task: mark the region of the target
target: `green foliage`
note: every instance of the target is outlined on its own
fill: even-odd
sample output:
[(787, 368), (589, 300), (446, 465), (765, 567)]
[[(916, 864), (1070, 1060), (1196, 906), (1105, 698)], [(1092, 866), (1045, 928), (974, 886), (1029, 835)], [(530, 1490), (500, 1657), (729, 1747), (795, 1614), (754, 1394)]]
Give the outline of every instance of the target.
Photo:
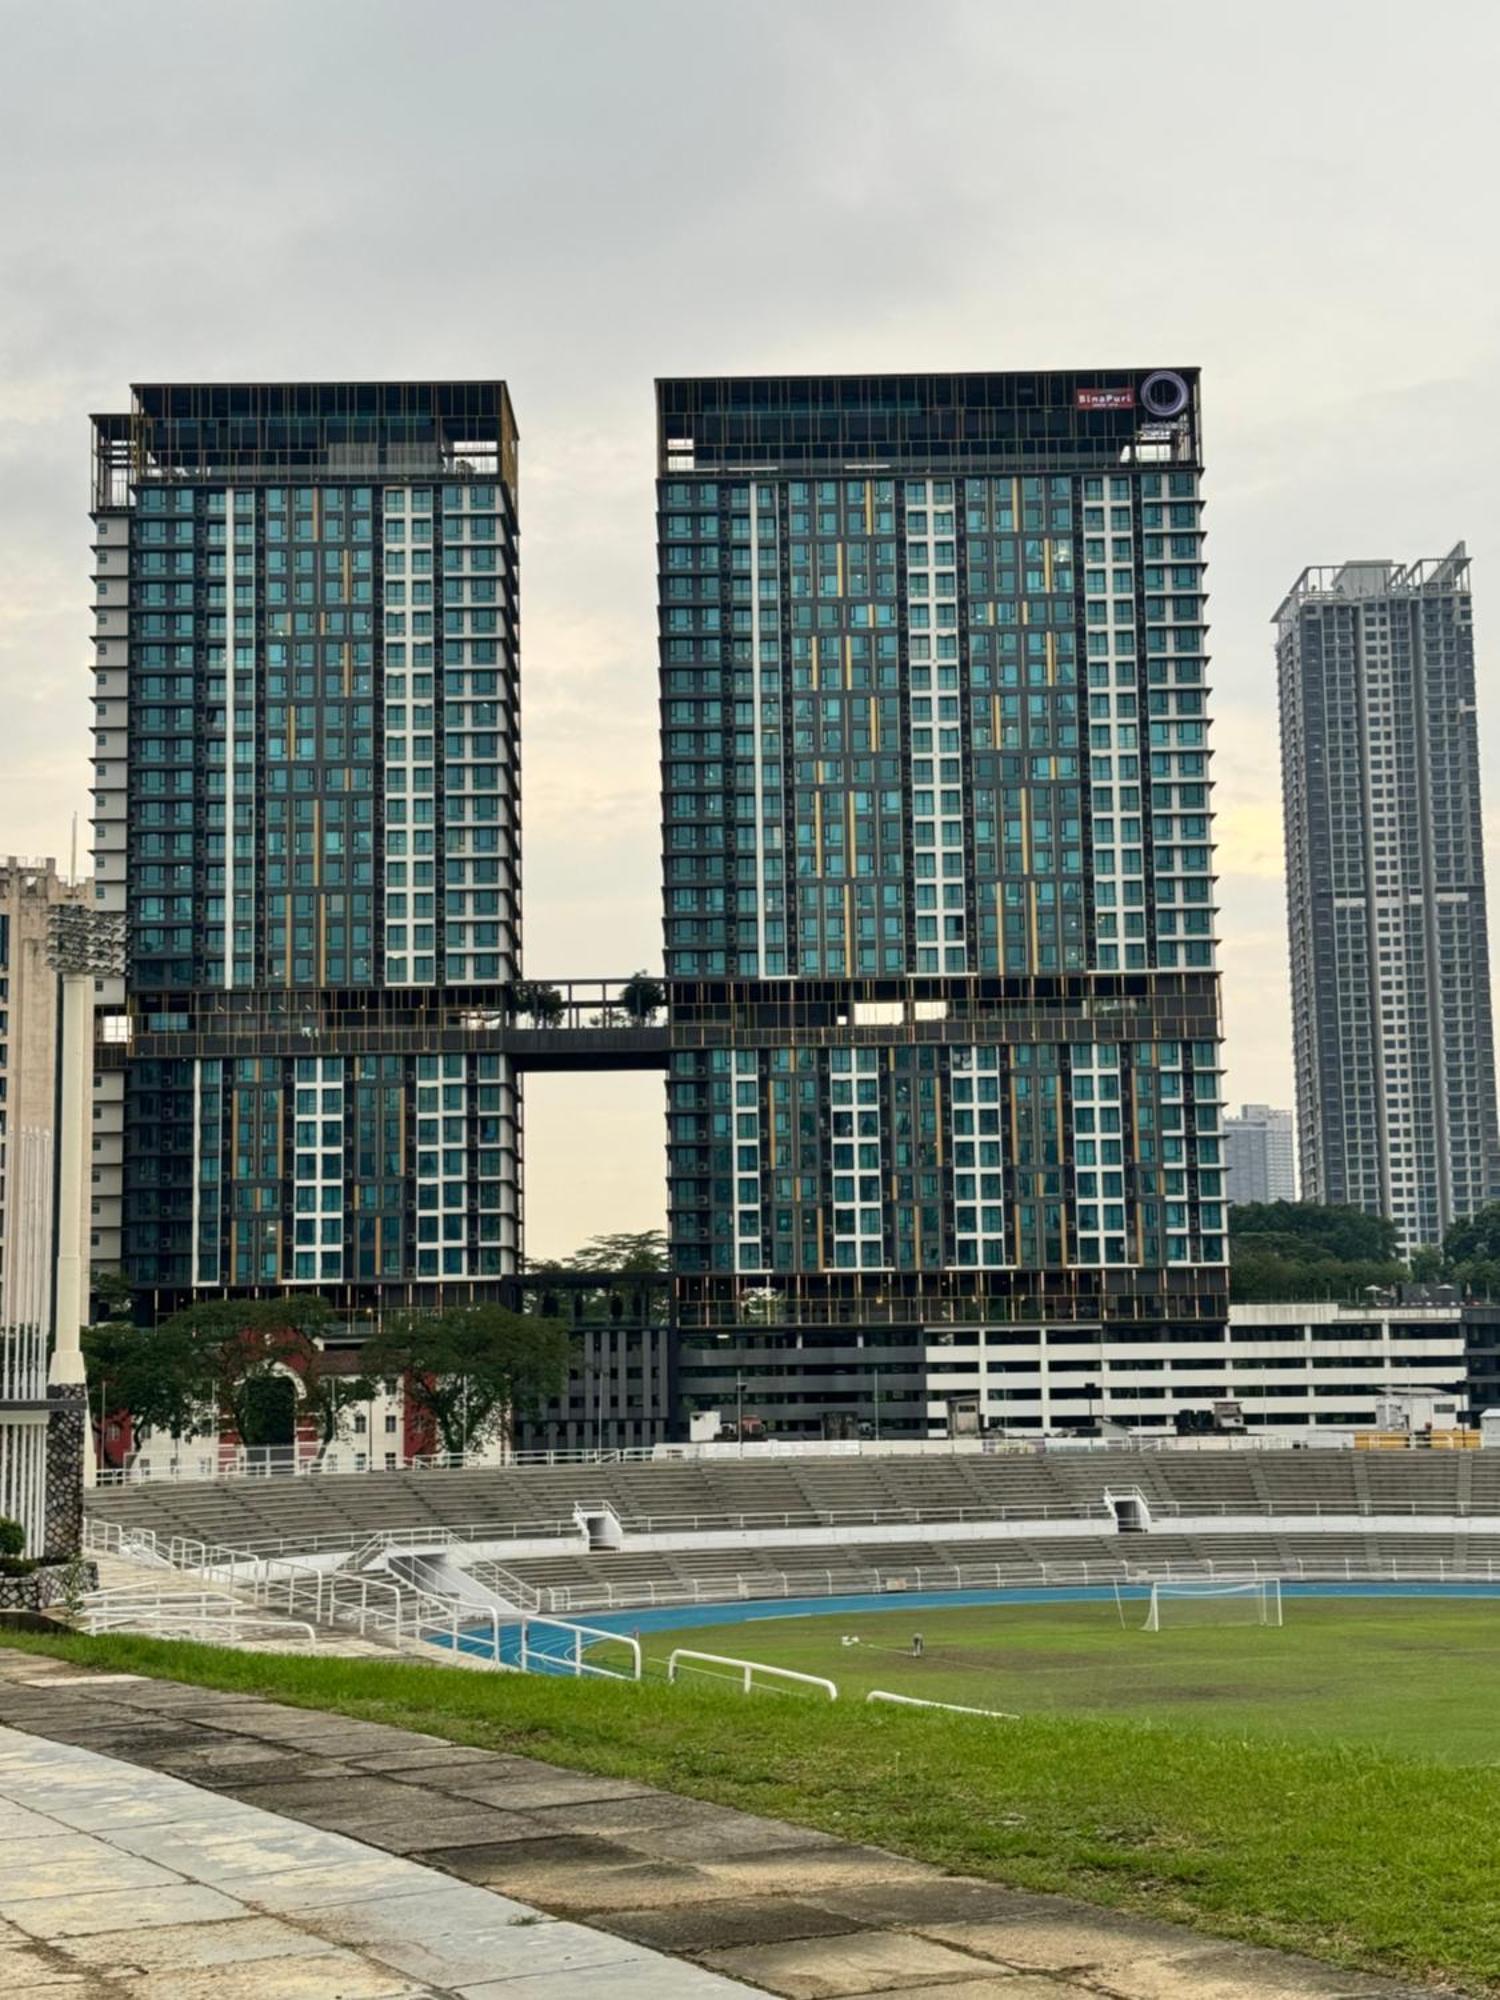
[(1451, 1227), (1444, 1238), (1443, 1249), (1444, 1260), (1450, 1267), (1459, 1268), (1479, 1264), (1500, 1265), (1500, 1203), (1491, 1203)]
[(128, 1281), (118, 1272), (99, 1268), (91, 1274), (91, 1287), (96, 1308), (101, 1309), (106, 1319), (129, 1321), (132, 1315), (133, 1293)]
[(1230, 1235), (1235, 1242), (1250, 1239), (1288, 1255), (1321, 1256), (1348, 1262), (1393, 1263), (1399, 1259), (1398, 1234), (1395, 1223), (1350, 1207), (1279, 1201), (1238, 1205), (1230, 1210)]
[(1440, 1262), (1440, 1276), (1474, 1297), (1500, 1298), (1500, 1203), (1492, 1203), (1452, 1226), (1444, 1238)]
[(1280, 1201), (1274, 1203), (1237, 1205), (1230, 1210), (1230, 1296), (1236, 1300), (1358, 1300), (1369, 1288), (1386, 1288), (1404, 1281), (1408, 1274), (1398, 1256), (1396, 1227), (1391, 1221), (1350, 1208)]
[(159, 1333), (180, 1338), (191, 1347), (210, 1383), (209, 1396), (212, 1406), (228, 1415), (242, 1444), (261, 1443), (267, 1381), (291, 1375), (298, 1404), (302, 1400), (306, 1378), (317, 1369), (319, 1357), (315, 1336), (331, 1317), (327, 1303), (315, 1294), (295, 1294), (285, 1298), (264, 1300), (217, 1300), (188, 1307), (163, 1322)]
[(455, 1456), (508, 1431), (515, 1415), (529, 1409), (564, 1386), (571, 1347), (566, 1329), (556, 1320), (520, 1314), (493, 1302), (436, 1313), (404, 1313), (391, 1316), (364, 1347), (363, 1362), (372, 1375), (405, 1377), (407, 1397), (435, 1425), (444, 1452)]
[(0, 1557), (17, 1558), (22, 1556), (25, 1543), (25, 1532), (20, 1522), (8, 1517), (0, 1516)]
[(565, 1003), (559, 988), (548, 983), (521, 981), (511, 988), (511, 1002), (516, 1014), (530, 1018), (535, 1026), (542, 1027), (556, 1025), (565, 1012)]
[(111, 1320), (83, 1330), (82, 1345), (90, 1387), (108, 1409), (126, 1411), (138, 1439), (163, 1431), (179, 1443), (216, 1429), (215, 1378), (209, 1360), (192, 1330), (170, 1320), (148, 1328), (135, 1328), (121, 1321)]
[(283, 1299), (205, 1302), (186, 1308), (151, 1327), (137, 1328), (113, 1317), (83, 1331), (83, 1344), (88, 1376), (107, 1409), (127, 1411), (138, 1439), (162, 1431), (178, 1442), (217, 1431), (221, 1413), (228, 1416), (243, 1443), (262, 1442), (268, 1383), (290, 1379), (299, 1410), (310, 1403), (317, 1410), (324, 1365), (315, 1337), (331, 1317), (327, 1303), (316, 1295), (300, 1294)]
[(555, 1268), (581, 1272), (597, 1272), (602, 1274), (666, 1272), (668, 1262), (667, 1238), (661, 1230), (598, 1235), (592, 1238), (577, 1252), (552, 1265), (536, 1265), (533, 1269)]
[(629, 1019), (638, 1025), (648, 1022), (665, 1003), (665, 989), (661, 982), (642, 970), (634, 973), (622, 989), (620, 1003)]
[(375, 1382), (368, 1373), (349, 1376), (329, 1372), (326, 1356), (320, 1355), (317, 1364), (304, 1379), (304, 1406), (317, 1424), (321, 1451), (325, 1451), (345, 1433), (349, 1414), (356, 1406), (369, 1402), (375, 1393)]

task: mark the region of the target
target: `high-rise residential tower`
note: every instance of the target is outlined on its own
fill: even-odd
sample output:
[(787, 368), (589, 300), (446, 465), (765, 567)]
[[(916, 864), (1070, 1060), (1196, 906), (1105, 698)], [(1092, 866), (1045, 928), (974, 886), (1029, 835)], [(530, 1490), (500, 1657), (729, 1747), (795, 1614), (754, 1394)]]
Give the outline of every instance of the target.
[(1500, 1178), (1481, 819), (1469, 562), (1461, 543), (1445, 558), (1414, 563), (1358, 562), (1305, 570), (1276, 612), (1299, 1148), (1304, 1196), (1389, 1216), (1407, 1250), (1438, 1242), (1447, 1227), (1500, 1194)]
[(1224, 1120), (1227, 1199), (1230, 1205), (1296, 1200), (1296, 1187), (1292, 1111), (1261, 1104), (1245, 1104), (1238, 1115), (1227, 1115)]
[(124, 1273), (159, 1310), (203, 1292), (313, 1286), (345, 1306), (486, 1292), (515, 1268), (519, 1214), (519, 1104), (508, 1060), (493, 1030), (505, 986), (516, 974), (519, 929), (517, 433), (503, 382), (137, 386), (128, 412), (94, 418), (97, 899), (125, 917), (131, 965), (125, 986), (104, 991), (98, 1141), (123, 1145), (122, 1214), (99, 1218), (102, 1255), (119, 1225)]
[(1186, 1398), (1221, 1364), (1226, 1285), (1197, 371), (1123, 369), (1073, 373), (664, 381), (658, 385), (660, 612), (671, 1227), (684, 1386), (692, 1400), (747, 1403), (782, 1430), (818, 1430), (833, 1416), (893, 1429), (981, 1419), (1028, 1429), (1103, 1414), (1160, 1421), (1171, 1415), (1164, 1371), (1177, 1362)]

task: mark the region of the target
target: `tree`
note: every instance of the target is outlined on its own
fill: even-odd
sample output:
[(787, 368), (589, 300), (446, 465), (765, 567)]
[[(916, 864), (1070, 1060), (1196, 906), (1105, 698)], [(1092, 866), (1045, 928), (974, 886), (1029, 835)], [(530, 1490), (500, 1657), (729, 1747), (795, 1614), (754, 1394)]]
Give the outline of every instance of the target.
[(1230, 1287), (1232, 1300), (1357, 1300), (1370, 1289), (1384, 1289), (1402, 1282), (1409, 1274), (1399, 1259), (1397, 1230), (1389, 1220), (1350, 1208), (1282, 1202), (1238, 1205), (1230, 1210)]
[(203, 1348), (190, 1329), (169, 1321), (139, 1329), (112, 1319), (83, 1331), (82, 1342), (89, 1379), (100, 1384), (106, 1407), (127, 1412), (137, 1441), (161, 1430), (178, 1443), (217, 1429), (214, 1371)]
[(637, 970), (626, 983), (621, 992), (620, 1003), (629, 1019), (638, 1025), (642, 1025), (653, 1017), (665, 1001), (665, 990), (660, 982), (643, 970)]
[(319, 1353), (315, 1336), (331, 1316), (327, 1303), (315, 1294), (295, 1294), (281, 1299), (241, 1301), (217, 1300), (186, 1307), (162, 1323), (161, 1333), (176, 1332), (197, 1348), (211, 1385), (213, 1405), (229, 1417), (242, 1444), (262, 1443), (268, 1381), (289, 1377), (297, 1406), (304, 1402), (307, 1383), (318, 1367)]
[(1230, 1234), (1235, 1241), (1256, 1237), (1256, 1247), (1271, 1247), (1268, 1238), (1282, 1254), (1315, 1259), (1321, 1255), (1344, 1261), (1396, 1262), (1400, 1256), (1397, 1226), (1388, 1219), (1352, 1207), (1281, 1201), (1269, 1203), (1245, 1203), (1230, 1210)]
[(512, 987), (512, 1002), (516, 1013), (529, 1017), (537, 1027), (555, 1026), (564, 1016), (565, 1004), (561, 991), (553, 984), (521, 981)]
[[(1486, 1297), (1500, 1296), (1500, 1203), (1491, 1203), (1452, 1225), (1445, 1235), (1436, 1269), (1430, 1275), (1444, 1279), (1460, 1287), (1468, 1294)], [(1426, 1258), (1434, 1253), (1418, 1253)]]
[(304, 1379), (304, 1408), (318, 1427), (320, 1459), (345, 1432), (349, 1415), (356, 1406), (369, 1402), (375, 1393), (375, 1381), (369, 1374), (344, 1375), (330, 1372), (327, 1354), (319, 1350), (314, 1367)]
[(577, 1271), (593, 1271), (604, 1273), (666, 1271), (668, 1260), (667, 1239), (661, 1230), (598, 1235), (592, 1238), (577, 1252), (562, 1261), (562, 1268)]
[(435, 1313), (405, 1313), (392, 1316), (366, 1345), (362, 1361), (372, 1376), (402, 1376), (409, 1401), (432, 1421), (446, 1454), (458, 1455), (509, 1430), (515, 1416), (560, 1390), (567, 1378), (570, 1346), (566, 1329), (555, 1320), (520, 1314), (492, 1302)]
[(1487, 1204), (1470, 1216), (1452, 1225), (1445, 1235), (1442, 1248), (1445, 1262), (1452, 1268), (1479, 1263), (1500, 1264), (1500, 1202)]
[(133, 1293), (130, 1284), (119, 1272), (101, 1268), (91, 1272), (91, 1284), (95, 1309), (107, 1320), (129, 1321), (132, 1315)]

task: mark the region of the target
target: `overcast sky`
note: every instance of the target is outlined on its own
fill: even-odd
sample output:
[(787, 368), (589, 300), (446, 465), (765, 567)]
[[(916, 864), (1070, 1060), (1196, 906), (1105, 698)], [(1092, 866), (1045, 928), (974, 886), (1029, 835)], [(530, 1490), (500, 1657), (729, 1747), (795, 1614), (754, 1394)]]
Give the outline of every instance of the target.
[[(1475, 557), (1481, 717), (1492, 829), (1500, 832), (1500, 699), (1485, 668), (1500, 640), (1495, 431), (1500, 379), (1495, 213), (1497, 10), (1481, 4), (1161, 4), (850, 0), (239, 0), (0, 0), (0, 851), (66, 854), (72, 813), (88, 818), (88, 413), (123, 407), (132, 380), (504, 376), (521, 429), (527, 971), (536, 977), (659, 965), (651, 384), (657, 374), (1200, 364), (1204, 378), (1221, 917), (1231, 1095), (1292, 1101), (1270, 613), (1306, 563), (1438, 554), (1463, 537)], [(528, 1088), (528, 1249), (563, 1253), (588, 1234), (662, 1220), (664, 1139), (659, 1081), (538, 1079)]]

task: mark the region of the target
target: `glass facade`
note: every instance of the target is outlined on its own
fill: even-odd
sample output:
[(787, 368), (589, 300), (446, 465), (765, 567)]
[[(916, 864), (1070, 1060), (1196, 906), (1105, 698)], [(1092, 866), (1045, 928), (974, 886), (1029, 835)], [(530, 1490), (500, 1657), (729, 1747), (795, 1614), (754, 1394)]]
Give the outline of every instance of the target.
[(517, 964), (519, 930), (517, 436), (503, 383), (138, 387), (129, 415), (95, 419), (95, 501), (99, 562), (96, 793), (101, 856), (118, 840), (123, 867), (100, 867), (101, 899), (123, 909), (128, 927), (130, 1047), (124, 1090), (123, 1266), (142, 1292), (180, 1296), (198, 1287), (315, 1284), (354, 1298), (363, 1286), (493, 1282), (514, 1268), (519, 1202), (518, 1112), (513, 1077), (490, 1029)]
[(1384, 1214), (1396, 1223), (1403, 1253), (1439, 1243), (1450, 1226), (1496, 1198), (1500, 1182), (1469, 561), (1462, 543), (1446, 557), (1413, 564), (1355, 563), (1305, 570), (1276, 614), (1299, 1153), (1307, 1198)]
[(1195, 370), (1112, 373), (661, 382), (658, 503), (666, 962), (672, 1011), (669, 1129), (673, 1247), (684, 1327), (741, 1327), (749, 1313), (800, 1325), (983, 1317), (1222, 1318), (1225, 1262), (1197, 386)]

